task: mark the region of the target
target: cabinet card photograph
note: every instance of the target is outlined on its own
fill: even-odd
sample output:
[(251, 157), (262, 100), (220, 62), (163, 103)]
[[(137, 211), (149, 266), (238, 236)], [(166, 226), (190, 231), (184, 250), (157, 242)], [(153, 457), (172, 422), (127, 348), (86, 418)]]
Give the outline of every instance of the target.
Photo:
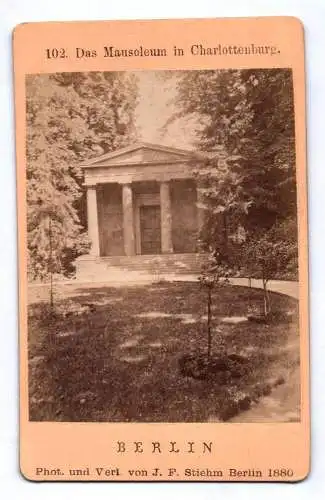
[[(307, 196), (306, 188), (305, 95), (302, 25), (295, 18), (259, 18), (235, 20), (182, 20), (134, 22), (40, 23), (17, 26), (14, 35), (20, 285), (21, 471), (26, 478), (41, 481), (84, 480), (131, 481), (295, 481), (309, 474)], [(28, 50), (34, 55), (30, 60), (23, 56)]]

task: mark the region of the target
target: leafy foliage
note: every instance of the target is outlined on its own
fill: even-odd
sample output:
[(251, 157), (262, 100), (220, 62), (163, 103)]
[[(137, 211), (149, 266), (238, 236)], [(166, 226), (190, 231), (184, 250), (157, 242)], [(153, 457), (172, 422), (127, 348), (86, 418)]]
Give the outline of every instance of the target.
[[(292, 77), (291, 70), (283, 69), (229, 70), (185, 72), (179, 75), (176, 103), (179, 109), (173, 117), (192, 116), (197, 119), (197, 148), (207, 153), (208, 158), (205, 165), (197, 171), (198, 180), (201, 184), (206, 218), (200, 237), (205, 246), (205, 250), (214, 248), (222, 262), (232, 266), (243, 262), (242, 254), (245, 247), (244, 240), (252, 241), (252, 247), (258, 241), (262, 252), (271, 256), (281, 251), (281, 268), (284, 272), (284, 261), (288, 262), (290, 272), (294, 273), (293, 265), (298, 263), (293, 255), (296, 251), (296, 245), (292, 240), (296, 235), (296, 198), (294, 108)], [(261, 263), (257, 255), (255, 274), (260, 274)], [(286, 225), (290, 233), (279, 232), (280, 225)]]
[[(88, 244), (85, 229), (84, 199), (81, 187), (82, 175), (79, 166), (82, 160), (111, 150), (128, 143), (135, 136), (134, 113), (137, 98), (136, 79), (133, 74), (119, 73), (95, 73), (59, 73), (47, 75), (31, 75), (26, 78), (27, 124), (27, 192), (28, 212), (27, 216), (28, 244), (28, 268), (31, 279), (46, 279), (50, 272), (69, 274), (73, 271), (72, 263), (75, 258), (86, 251)], [(49, 230), (51, 220), (51, 235)]]
[(253, 278), (258, 278), (267, 282), (271, 279), (276, 279), (285, 273), (294, 273), (297, 266), (297, 242), (291, 232), (291, 239), (289, 231), (288, 223), (284, 224), (276, 225), (264, 234), (258, 237), (251, 237), (245, 244), (244, 258), (245, 264), (245, 268), (249, 271), (249, 275)]

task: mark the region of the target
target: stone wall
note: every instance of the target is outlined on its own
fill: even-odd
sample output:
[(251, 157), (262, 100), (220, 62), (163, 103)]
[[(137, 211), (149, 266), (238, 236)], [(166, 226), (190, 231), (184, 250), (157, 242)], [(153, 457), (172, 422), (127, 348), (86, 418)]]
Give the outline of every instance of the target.
[(98, 215), (99, 231), (100, 253), (101, 256), (111, 256), (124, 255), (123, 222), (122, 199), (122, 190), (120, 185), (116, 184), (109, 184), (98, 187)]
[(185, 181), (171, 181), (171, 187), (172, 225), (172, 237), (174, 252), (177, 253), (186, 253), (195, 252), (197, 245), (197, 209), (196, 205), (197, 195), (195, 182), (191, 180), (187, 180)]
[[(172, 218), (172, 238), (174, 253), (191, 253), (196, 252), (197, 246), (197, 206), (196, 208), (197, 195), (196, 186), (193, 180), (176, 180), (170, 182), (170, 187)], [(121, 185), (115, 184), (108, 184), (98, 187), (97, 192), (100, 256), (123, 256), (124, 254), (122, 191)], [(136, 183), (132, 184), (133, 196), (135, 234), (139, 236), (139, 231), (136, 231), (136, 219), (137, 200), (142, 196), (159, 195), (159, 183)], [(159, 196), (156, 203), (159, 204)]]

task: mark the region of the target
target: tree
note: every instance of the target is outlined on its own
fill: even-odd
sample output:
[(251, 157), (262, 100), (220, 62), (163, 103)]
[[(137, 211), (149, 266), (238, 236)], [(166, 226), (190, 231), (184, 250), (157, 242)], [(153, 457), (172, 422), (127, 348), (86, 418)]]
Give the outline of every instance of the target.
[[(29, 75), (26, 80), (27, 124), (27, 200), (28, 268), (30, 279), (47, 279), (53, 272), (57, 273), (70, 274), (73, 269), (72, 263), (76, 257), (86, 251), (88, 243), (85, 228), (85, 206), (82, 187), (82, 174), (79, 164), (85, 159), (112, 150), (133, 140), (135, 136), (134, 114), (137, 96), (136, 77), (130, 73), (108, 72), (107, 73), (59, 73), (48, 75)], [(51, 221), (52, 247), (51, 265), (49, 267), (49, 220)]]
[[(220, 159), (220, 153), (217, 159), (209, 160), (207, 164), (210, 171), (208, 176), (204, 168), (203, 174), (199, 169), (197, 172), (197, 177), (199, 182), (204, 184), (202, 202), (205, 215), (204, 220), (204, 224), (201, 230), (200, 239), (203, 243), (203, 248), (206, 250), (214, 249), (215, 254), (218, 254), (218, 259), (223, 263), (235, 268), (238, 249), (238, 244), (240, 229), (243, 229), (250, 205), (252, 201), (246, 193), (244, 193), (242, 185), (242, 176), (239, 171), (234, 168), (233, 162), (238, 160), (234, 157)], [(246, 234), (242, 234), (243, 239)]]
[(295, 272), (297, 268), (297, 239), (294, 235), (294, 231), (289, 226), (291, 225), (286, 222), (272, 227), (269, 231), (261, 235), (251, 237), (248, 241), (245, 242), (245, 247), (243, 251), (245, 268), (249, 273), (250, 277), (262, 280), (264, 303), (264, 316), (267, 317), (272, 311), (270, 296), (268, 290), (268, 282), (272, 279), (276, 279)]
[(203, 230), (207, 237), (209, 246), (214, 241), (222, 240), (226, 251), (227, 239), (238, 230), (239, 225), (243, 227), (246, 234), (263, 232), (287, 218), (296, 219), (295, 142), (294, 135), (293, 88), (291, 71), (284, 69), (274, 69), (258, 70), (230, 70), (185, 72), (179, 76), (176, 101), (178, 111), (174, 114), (173, 119), (185, 116), (197, 117), (197, 148), (209, 155), (201, 177), (206, 179), (205, 197), (208, 227)]
[(207, 291), (207, 361), (210, 362), (212, 350), (212, 295), (214, 290), (228, 284), (229, 268), (213, 252), (209, 257), (207, 264), (202, 269), (199, 279), (201, 286)]

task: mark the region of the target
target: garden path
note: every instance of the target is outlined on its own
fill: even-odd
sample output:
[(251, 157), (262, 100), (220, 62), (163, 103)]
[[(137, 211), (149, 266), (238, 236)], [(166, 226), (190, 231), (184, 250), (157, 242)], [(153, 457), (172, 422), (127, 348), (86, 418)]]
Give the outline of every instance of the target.
[[(119, 287), (123, 286), (134, 286), (140, 284), (147, 284), (154, 283), (157, 281), (156, 277), (149, 275), (139, 275), (136, 279), (128, 277), (128, 273), (123, 273), (119, 279), (107, 280), (102, 282), (98, 281), (86, 281), (68, 280), (56, 281), (55, 284), (60, 286), (64, 285), (71, 287), (71, 291), (75, 288), (81, 288), (84, 286), (88, 288), (97, 288), (102, 285), (107, 286)], [(268, 281), (268, 289), (273, 292), (279, 293), (298, 299), (299, 297), (299, 283), (295, 281), (273, 280)], [(174, 281), (182, 281), (189, 282), (198, 280), (198, 274), (185, 274), (183, 275), (169, 274), (159, 276), (159, 281), (173, 282)], [(249, 287), (249, 278), (235, 278), (230, 278), (230, 283), (233, 285)], [(34, 296), (33, 290), (44, 287), (49, 287), (48, 283), (31, 283), (29, 285), (30, 297), (33, 303), (32, 297)], [(254, 288), (263, 289), (262, 280), (252, 279), (250, 284)]]

